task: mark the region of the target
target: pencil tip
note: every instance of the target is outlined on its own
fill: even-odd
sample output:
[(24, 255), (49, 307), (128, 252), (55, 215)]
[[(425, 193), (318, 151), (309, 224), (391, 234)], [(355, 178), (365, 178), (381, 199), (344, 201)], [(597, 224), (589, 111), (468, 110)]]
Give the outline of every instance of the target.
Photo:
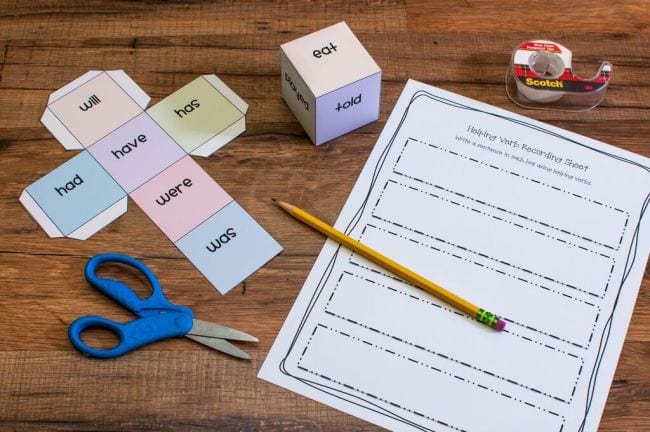
[(273, 197), (271, 199), (275, 204), (277, 201), (277, 199)]

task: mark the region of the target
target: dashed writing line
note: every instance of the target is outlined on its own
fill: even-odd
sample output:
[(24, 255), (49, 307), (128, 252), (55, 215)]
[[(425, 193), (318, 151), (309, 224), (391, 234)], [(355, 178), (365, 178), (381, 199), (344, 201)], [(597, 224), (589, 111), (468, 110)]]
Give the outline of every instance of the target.
[[(550, 394), (500, 375), (494, 373), (430, 349), (378, 329), (372, 327), (357, 320), (353, 320), (329, 310), (330, 300), (323, 309), (325, 313), (390, 338), (425, 351), (445, 359), (505, 381), (565, 403), (572, 403), (572, 396), (568, 401), (554, 395)], [(393, 288), (390, 290), (420, 302), (457, 315), (469, 320), (471, 318), (457, 311), (421, 298), (412, 295), (404, 291)], [(511, 331), (503, 331), (509, 335), (518, 337), (542, 347), (567, 355), (581, 361), (580, 372), (584, 363), (582, 358), (553, 346), (536, 341)], [(390, 289), (388, 286), (383, 284), (349, 272), (345, 273), (358, 279), (369, 281), (375, 285), (385, 288)], [(334, 294), (338, 289), (340, 282), (337, 282), (333, 289)], [(576, 376), (576, 386), (580, 375)], [(575, 384), (572, 392), (575, 393)]]
[[(390, 179), (389, 178), (388, 182), (410, 189), (439, 200), (448, 202), (459, 207), (478, 213), (484, 216), (492, 218), (505, 223), (513, 225), (521, 229), (532, 232), (541, 236), (549, 238), (557, 241), (589, 252), (596, 255), (602, 256), (609, 259), (613, 259), (609, 256), (601, 253), (584, 247), (580, 245), (563, 240), (546, 233), (530, 228), (524, 226), (518, 223), (510, 221), (472, 207), (467, 206), (433, 193), (425, 191), (403, 183)], [(394, 221), (393, 223), (397, 225)]]
[[(588, 349), (592, 340), (601, 309), (600, 307), (590, 302), (573, 297), (567, 294), (553, 289), (526, 279), (469, 259), (451, 253), (431, 245), (410, 239), (413, 242), (421, 246), (429, 248), (437, 252), (451, 256), (462, 261), (470, 263), (482, 268), (493, 271), (500, 274), (525, 283), (545, 290), (591, 307), (597, 308), (596, 318), (592, 326), (591, 332), (586, 346), (575, 342), (519, 322), (510, 318), (502, 317), (507, 321), (511, 322), (531, 330), (565, 342), (582, 349)], [(363, 266), (350, 260), (350, 264), (356, 265), (370, 271), (390, 278), (402, 283), (406, 283), (404, 281), (391, 275)], [(388, 233), (399, 238), (408, 239), (408, 238), (371, 224), (367, 224), (368, 227)]]
[[(533, 271), (499, 259), (492, 257), (480, 252), (458, 245), (454, 243), (438, 237), (423, 233), (413, 228), (402, 225), (376, 215), (373, 209), (372, 217), (378, 220), (412, 232), (421, 233), (421, 235), (439, 242), (453, 247), (460, 248), (465, 251), (513, 268), (544, 279), (557, 284), (565, 286), (574, 290), (588, 294), (600, 299), (603, 299), (609, 287), (614, 266), (615, 260), (612, 259), (612, 266), (610, 272), (610, 274), (602, 294), (600, 295), (577, 287), (568, 283), (560, 281)], [(427, 244), (421, 243), (422, 245), (427, 246), (435, 250), (440, 251), (439, 249)], [(399, 236), (416, 243), (417, 241), (407, 237)], [(504, 272), (494, 269), (500, 273), (505, 274)]]
[[(306, 344), (309, 345), (314, 336), (315, 331), (318, 327), (326, 329), (333, 333), (338, 334), (364, 344), (373, 348), (390, 354), (425, 368), (456, 379), (463, 382), (498, 395), (508, 400), (512, 400), (551, 415), (562, 419), (562, 425), (565, 421), (565, 417), (554, 412), (499, 391), (493, 389), (473, 381), (469, 379), (458, 376), (407, 356), (397, 353), (386, 348), (354, 336), (346, 335), (335, 329), (331, 328), (319, 323)], [(406, 407), (389, 400), (368, 392), (361, 389), (305, 367), (302, 362), (304, 356), (301, 356), (296, 365), (300, 369), (311, 374), (377, 400), (418, 416), (455, 430), (461, 432), (467, 432), (466, 430)]]
[[(480, 267), (488, 269), (509, 277), (551, 292), (598, 309), (592, 328), (587, 345), (585, 346), (558, 336), (519, 322), (511, 318), (502, 317), (507, 321), (541, 334), (543, 334), (552, 338), (572, 345), (582, 349), (588, 349), (593, 338), (593, 336), (600, 314), (601, 308), (597, 305), (568, 295), (528, 280), (513, 275), (471, 260), (453, 255), (450, 253), (431, 246), (428, 247), (442, 253), (450, 255), (462, 260), (476, 265)], [(390, 274), (365, 266), (350, 259), (349, 264), (362, 268), (371, 272), (396, 281), (402, 283), (406, 282)], [(404, 237), (399, 235), (378, 227), (368, 223), (367, 226), (372, 228), (390, 233), (398, 237)], [(396, 289), (386, 285), (386, 288), (393, 291), (397, 291)], [(328, 301), (331, 301), (334, 293), (332, 292)], [(449, 311), (462, 315), (456, 311), (449, 309)], [(412, 295), (409, 295), (415, 299), (420, 299)], [(343, 273), (353, 274), (346, 271)]]
[[(499, 167), (494, 165), (485, 163), (461, 154), (456, 153), (442, 147), (413, 138), (408, 138), (405, 143), (400, 154), (400, 159), (410, 140), (414, 141), (430, 147), (471, 161), (475, 163), (495, 169), (515, 176), (553, 189), (618, 212), (625, 214), (626, 218), (622, 232), (617, 247), (612, 246), (566, 230), (558, 228), (544, 222), (526, 216), (494, 205), (488, 204), (481, 200), (464, 195), (459, 195), (465, 198), (527, 220), (529, 220), (564, 233), (599, 245), (615, 251), (619, 250), (626, 230), (629, 219), (629, 212), (617, 208), (582, 196), (573, 192), (567, 191), (559, 188), (514, 172)], [(411, 179), (458, 195), (458, 193), (447, 189), (443, 187), (409, 175), (396, 170), (398, 163), (396, 162), (393, 167), (394, 173)]]
[[(584, 200), (621, 213), (625, 214), (629, 216), (629, 212), (618, 208), (614, 206), (605, 204), (601, 202), (582, 196), (573, 192), (562, 189), (554, 185), (551, 185), (538, 180), (535, 180), (527, 176), (502, 168), (493, 165), (478, 161), (474, 159), (473, 162), (489, 166), (494, 169), (497, 169), (503, 172), (543, 185)], [(447, 152), (466, 159), (471, 159), (465, 155), (453, 152), (443, 147), (439, 146), (411, 137), (409, 137), (405, 146), (407, 145), (409, 140), (418, 142), (424, 145), (426, 145), (440, 151)]]

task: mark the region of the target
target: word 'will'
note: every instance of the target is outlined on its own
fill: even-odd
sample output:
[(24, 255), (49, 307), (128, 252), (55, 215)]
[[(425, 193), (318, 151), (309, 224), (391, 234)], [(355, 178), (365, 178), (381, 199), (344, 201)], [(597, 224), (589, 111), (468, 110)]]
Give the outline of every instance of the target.
[(94, 106), (98, 105), (101, 101), (97, 96), (93, 94), (89, 97), (88, 101), (79, 106), (80, 110), (85, 112), (86, 111)]

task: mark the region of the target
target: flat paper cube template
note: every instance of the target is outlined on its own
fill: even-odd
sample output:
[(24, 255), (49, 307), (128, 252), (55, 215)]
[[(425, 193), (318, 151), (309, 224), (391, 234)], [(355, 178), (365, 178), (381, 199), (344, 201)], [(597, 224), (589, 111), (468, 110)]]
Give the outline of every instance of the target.
[(134, 200), (160, 229), (221, 293), (225, 293), (247, 277), (281, 251), (281, 246), (189, 156), (208, 156), (245, 131), (245, 114), (249, 106), (213, 74), (198, 78), (145, 111), (150, 99), (124, 71), (90, 71), (51, 95), (41, 121), (67, 149), (86, 149), (26, 188), (19, 200), (50, 237), (87, 238), (126, 212), (128, 195)]
[(324, 143), (378, 119), (379, 113), (381, 82), (381, 70), (344, 21), (334, 25), (284, 44), (280, 48), (281, 66), (282, 96), (316, 146)]

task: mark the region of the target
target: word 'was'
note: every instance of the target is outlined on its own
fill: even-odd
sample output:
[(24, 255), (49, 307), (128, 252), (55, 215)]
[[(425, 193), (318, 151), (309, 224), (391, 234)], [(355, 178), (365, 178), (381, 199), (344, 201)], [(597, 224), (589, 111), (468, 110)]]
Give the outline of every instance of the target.
[(63, 196), (69, 192), (73, 190), (78, 186), (82, 184), (83, 184), (83, 180), (78, 173), (73, 178), (73, 179), (64, 184), (64, 186), (57, 187), (55, 186), (54, 188), (57, 193), (61, 196)]
[(225, 232), (218, 237), (211, 241), (209, 245), (206, 246), (206, 248), (209, 252), (214, 253), (224, 245), (228, 243), (237, 236), (236, 232), (235, 232), (234, 228), (228, 228)]
[(173, 198), (177, 197), (183, 193), (183, 187), (189, 188), (193, 185), (191, 179), (186, 178), (180, 183), (163, 194), (161, 194), (159, 198), (156, 199), (156, 203), (163, 206)]
[(119, 160), (122, 157), (134, 150), (138, 148), (138, 143), (145, 143), (147, 140), (146, 136), (141, 134), (134, 138), (126, 144), (121, 147), (121, 149), (115, 150), (111, 150), (111, 152), (115, 158)]
[(80, 110), (85, 112), (86, 111), (94, 106), (98, 105), (101, 101), (97, 96), (93, 94), (93, 95), (89, 97), (88, 101), (79, 106)]
[(182, 108), (176, 109), (174, 109), (174, 112), (181, 118), (182, 118), (187, 115), (194, 111), (196, 109), (200, 107), (200, 105), (197, 99), (193, 99), (186, 105)]

